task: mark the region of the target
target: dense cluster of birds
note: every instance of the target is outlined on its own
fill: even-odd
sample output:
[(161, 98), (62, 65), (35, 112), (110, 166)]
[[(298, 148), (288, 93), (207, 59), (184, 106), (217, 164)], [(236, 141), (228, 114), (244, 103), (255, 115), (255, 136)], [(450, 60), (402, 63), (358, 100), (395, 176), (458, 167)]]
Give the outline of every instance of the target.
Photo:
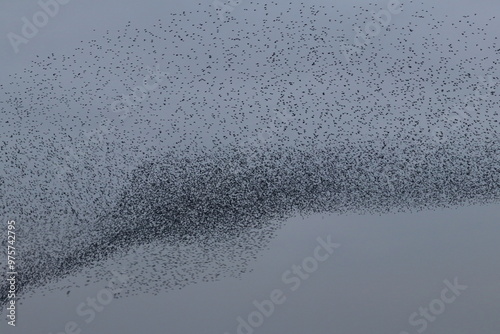
[[(353, 27), (363, 27), (373, 19), (374, 4), (345, 13), (342, 7), (248, 2), (222, 17), (211, 7), (179, 13), (140, 28), (129, 22), (122, 30), (110, 31), (83, 44), (72, 54), (39, 54), (23, 72), (14, 74), (0, 86), (1, 131), (5, 134), (0, 143), (2, 171), (0, 177), (2, 218), (19, 220), (19, 292), (28, 295), (37, 291), (74, 287), (71, 277), (86, 276), (85, 285), (103, 278), (112, 266), (148, 275), (149, 279), (128, 283), (122, 295), (157, 291), (244, 274), (286, 219), (298, 214), (360, 212), (371, 213), (499, 202), (500, 194), (500, 163), (498, 71), (500, 46), (489, 23), (469, 15), (459, 18), (439, 17), (425, 5), (410, 0), (399, 15), (347, 59), (341, 49), (354, 43)], [(7, 287), (0, 282), (0, 305), (7, 301)]]

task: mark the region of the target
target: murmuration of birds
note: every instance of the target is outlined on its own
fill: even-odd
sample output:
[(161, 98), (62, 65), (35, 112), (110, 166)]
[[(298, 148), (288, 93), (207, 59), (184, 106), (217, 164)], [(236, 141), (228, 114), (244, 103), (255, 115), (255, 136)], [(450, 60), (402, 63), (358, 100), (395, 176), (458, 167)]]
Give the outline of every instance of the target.
[[(1, 217), (15, 219), (18, 250), (18, 294), (25, 298), (37, 293), (71, 289), (104, 280), (111, 269), (127, 268), (129, 276), (145, 278), (127, 283), (120, 296), (159, 292), (246, 274), (288, 218), (298, 215), (359, 213), (373, 214), (497, 203), (500, 197), (500, 145), (498, 127), (499, 98), (496, 85), (489, 85), (480, 93), (485, 97), (464, 106), (460, 97), (473, 96), (482, 83), (476, 78), (489, 76), (497, 82), (500, 48), (492, 22), (471, 14), (461, 17), (439, 15), (427, 4), (408, 1), (400, 14), (346, 63), (340, 47), (353, 38), (353, 27), (365, 26), (378, 7), (373, 4), (351, 8), (297, 4), (243, 2), (222, 22), (211, 6), (200, 4), (197, 11), (176, 13), (141, 27), (129, 22), (121, 30), (94, 32), (95, 37), (68, 54), (38, 54), (23, 72), (14, 74), (0, 86), (1, 131)], [(159, 64), (171, 74), (137, 104), (126, 119), (111, 111), (109, 105), (141, 83), (145, 67)], [(105, 121), (113, 130), (101, 134), (99, 141), (88, 141), (83, 134)], [(464, 107), (460, 123), (452, 123), (441, 116), (458, 108)], [(7, 284), (0, 282), (0, 305), (7, 301)], [(434, 128), (446, 131), (446, 140), (436, 140)], [(68, 151), (78, 158), (67, 160)], [(285, 122), (275, 114), (288, 115)]]

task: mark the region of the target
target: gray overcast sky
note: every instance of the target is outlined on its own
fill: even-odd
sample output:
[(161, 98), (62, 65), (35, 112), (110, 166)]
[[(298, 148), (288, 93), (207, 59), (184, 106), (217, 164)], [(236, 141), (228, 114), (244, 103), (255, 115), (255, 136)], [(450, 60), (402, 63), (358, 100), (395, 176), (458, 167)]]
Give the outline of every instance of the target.
[[(68, 296), (65, 290), (44, 295), (37, 294), (25, 300), (18, 310), (18, 322), (15, 328), (8, 326), (4, 318), (0, 323), (0, 332), (31, 334), (60, 333), (69, 321), (75, 321), (84, 333), (237, 333), (238, 317), (246, 318), (256, 309), (252, 302), (270, 298), (271, 291), (281, 289), (287, 298), (253, 333), (396, 333), (417, 333), (423, 326), (411, 326), (408, 318), (421, 307), (439, 306), (446, 280), (453, 282), (454, 278), (467, 287), (453, 302), (444, 304), (446, 309), (431, 321), (420, 315), (414, 319), (427, 324), (426, 333), (479, 333), (500, 334), (500, 267), (498, 263), (500, 227), (500, 206), (492, 204), (421, 212), (380, 215), (317, 215), (290, 219), (258, 260), (252, 264), (253, 271), (237, 279), (226, 279), (213, 283), (202, 283), (186, 287), (181, 290), (161, 292), (157, 295), (140, 295), (114, 300), (88, 325), (75, 309), (89, 297), (96, 296), (106, 284), (105, 280), (75, 290)], [(198, 9), (197, 2), (180, 1), (74, 0), (60, 7), (59, 13), (26, 45), (22, 44), (17, 55), (6, 37), (9, 32), (20, 34), (23, 16), (30, 17), (41, 9), (35, 0), (23, 1), (3, 1), (0, 6), (0, 84), (9, 85), (8, 75), (22, 72), (37, 54), (45, 55), (52, 52), (69, 53), (86, 41), (105, 34), (106, 30), (121, 29), (131, 20), (137, 27), (149, 25), (160, 18), (165, 19), (172, 13)], [(291, 267), (314, 255), (318, 237), (325, 238), (330, 235), (340, 247), (292, 292), (281, 276)], [(433, 3), (435, 16), (453, 20), (465, 15), (478, 14), (478, 22), (499, 12), (500, 2), (492, 0), (447, 0)], [(132, 141), (141, 136), (132, 121), (118, 130), (117, 138), (128, 137)], [(357, 13), (354, 4), (364, 5), (368, 2), (356, 0), (337, 3), (339, 9), (353, 15)], [(247, 15), (242, 10), (249, 4), (243, 0), (230, 15), (238, 21)], [(409, 20), (409, 13), (405, 12), (394, 18), (394, 24)], [(500, 24), (498, 19), (491, 22), (491, 30), (498, 35)], [(332, 2), (315, 0), (307, 4), (328, 4)], [(133, 277), (132, 280), (147, 280), (147, 277)], [(431, 2), (425, 5), (412, 5), (428, 9)], [(210, 0), (201, 5), (210, 9)], [(384, 7), (387, 1), (375, 1)], [(69, 280), (57, 286), (71, 285)], [(8, 126), (3, 123), (4, 137)]]

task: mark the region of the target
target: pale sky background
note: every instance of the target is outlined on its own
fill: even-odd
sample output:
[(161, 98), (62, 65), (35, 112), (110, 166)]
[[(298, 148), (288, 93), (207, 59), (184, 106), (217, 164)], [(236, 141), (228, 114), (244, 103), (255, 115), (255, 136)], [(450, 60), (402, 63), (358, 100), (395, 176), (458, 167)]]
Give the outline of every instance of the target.
[[(254, 271), (238, 279), (225, 279), (219, 282), (198, 284), (156, 295), (143, 295), (114, 300), (88, 325), (76, 312), (76, 307), (88, 297), (94, 297), (105, 285), (105, 281), (72, 291), (69, 296), (63, 291), (43, 296), (37, 295), (25, 300), (18, 310), (17, 326), (13, 329), (3, 318), (0, 324), (0, 333), (45, 334), (62, 332), (67, 321), (75, 321), (84, 333), (104, 334), (161, 333), (237, 333), (237, 316), (245, 318), (254, 310), (253, 301), (267, 299), (273, 289), (282, 289), (287, 299), (253, 333), (383, 333), (418, 332), (408, 321), (410, 315), (439, 297), (445, 280), (453, 281), (455, 277), (468, 288), (430, 324), (424, 333), (457, 334), (481, 333), (500, 334), (500, 267), (498, 259), (500, 252), (499, 204), (387, 215), (318, 215), (290, 219), (258, 261), (252, 265)], [(8, 83), (6, 75), (22, 71), (36, 54), (46, 54), (54, 50), (70, 52), (95, 35), (101, 36), (108, 29), (120, 29), (130, 20), (139, 26), (166, 16), (170, 13), (197, 8), (197, 2), (184, 1), (74, 0), (60, 7), (60, 12), (26, 45), (21, 45), (19, 54), (14, 54), (5, 34), (11, 32), (20, 33), (22, 16), (29, 17), (40, 9), (35, 1), (3, 0), (0, 5), (0, 85)], [(342, 246), (293, 292), (282, 282), (281, 275), (293, 265), (312, 255), (319, 236), (325, 238), (329, 235)], [(492, 0), (447, 0), (434, 3), (436, 13), (456, 17), (473, 13), (486, 17), (499, 12), (500, 2)], [(247, 0), (243, 0), (230, 16), (241, 17)], [(352, 12), (352, 3), (367, 3), (358, 0), (339, 3), (339, 7)], [(500, 31), (500, 20), (496, 20), (496, 31)], [(394, 20), (405, 20), (403, 14)], [(331, 2), (314, 0), (318, 4)], [(386, 1), (375, 1), (383, 6)], [(209, 8), (210, 0), (203, 4)]]

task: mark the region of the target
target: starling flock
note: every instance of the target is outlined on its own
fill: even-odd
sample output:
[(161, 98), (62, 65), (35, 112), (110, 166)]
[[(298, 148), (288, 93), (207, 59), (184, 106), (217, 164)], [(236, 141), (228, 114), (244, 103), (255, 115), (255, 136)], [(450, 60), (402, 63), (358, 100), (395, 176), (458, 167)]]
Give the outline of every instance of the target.
[[(126, 271), (133, 278), (119, 295), (159, 292), (246, 273), (286, 219), (299, 214), (360, 212), (365, 213), (423, 210), (474, 204), (497, 203), (500, 198), (499, 74), (500, 46), (491, 20), (478, 19), (473, 13), (459, 18), (437, 15), (428, 4), (406, 1), (401, 12), (347, 58), (342, 50), (356, 43), (356, 27), (364, 28), (379, 8), (372, 4), (348, 12), (334, 6), (244, 2), (222, 17), (213, 7), (201, 3), (197, 11), (176, 13), (141, 27), (129, 22), (122, 30), (99, 32), (68, 55), (51, 52), (34, 56), (31, 65), (0, 83), (1, 143), (1, 212), (3, 220), (14, 219), (18, 224), (18, 293), (23, 296), (60, 289), (68, 292), (79, 286), (74, 277), (85, 277), (84, 285), (103, 280), (114, 270)], [(8, 287), (0, 282), (0, 304), (6, 305)], [(1, 247), (8, 248), (4, 233)]]

